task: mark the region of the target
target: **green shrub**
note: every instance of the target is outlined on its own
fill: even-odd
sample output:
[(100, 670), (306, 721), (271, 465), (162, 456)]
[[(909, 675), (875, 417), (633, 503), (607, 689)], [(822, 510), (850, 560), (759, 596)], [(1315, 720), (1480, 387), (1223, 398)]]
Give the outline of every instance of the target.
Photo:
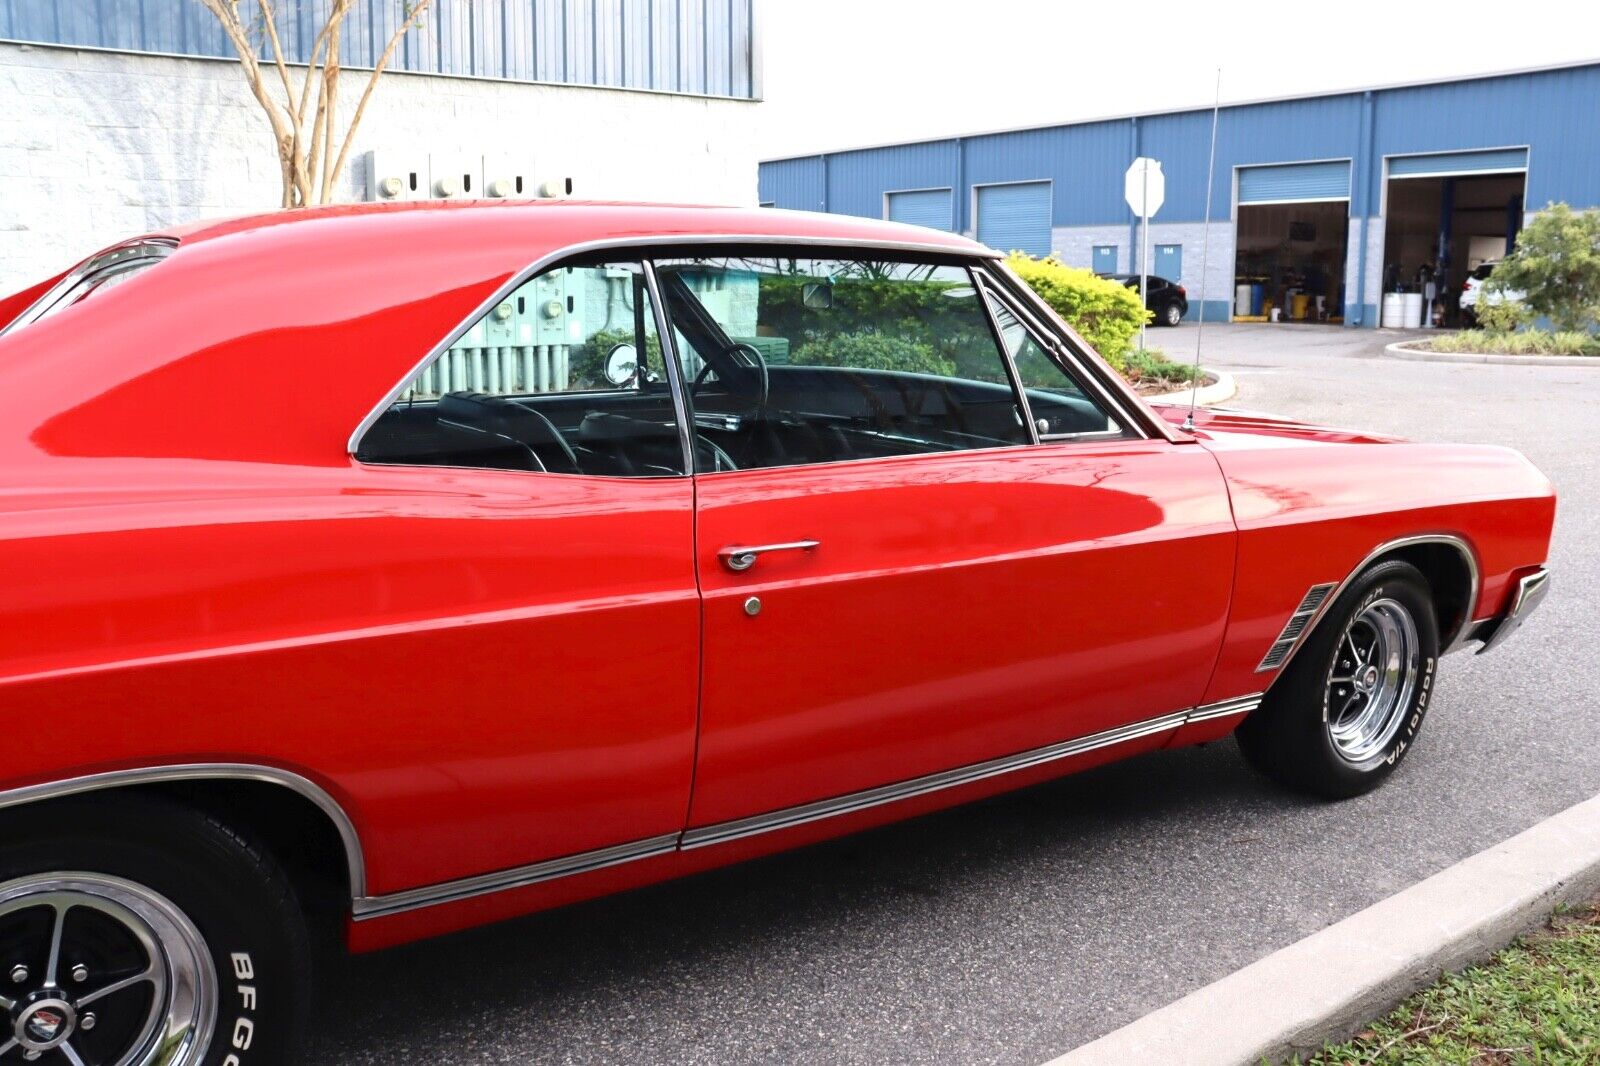
[(1498, 332), (1475, 330), (1449, 334), (1429, 340), (1426, 344), (1428, 350), (1456, 353), (1528, 355), (1566, 355), (1600, 357), (1600, 338), (1583, 331), (1551, 332), (1535, 328), (1518, 332)]
[(1107, 362), (1120, 371), (1125, 369), (1132, 342), (1140, 327), (1151, 316), (1141, 305), (1138, 293), (1119, 282), (1099, 277), (1089, 270), (1067, 266), (1054, 257), (1036, 259), (1021, 253), (1013, 253), (1007, 260), (1008, 266), (1092, 346)]
[(937, 353), (931, 345), (873, 331), (862, 331), (835, 335), (825, 339), (804, 343), (792, 353), (793, 364), (842, 367), (924, 373), (947, 376), (956, 372), (955, 362)]
[(1510, 333), (1528, 325), (1532, 320), (1532, 314), (1526, 305), (1519, 300), (1509, 299), (1500, 294), (1501, 298), (1492, 303), (1486, 301), (1484, 292), (1480, 294), (1473, 311), (1478, 323), (1485, 331), (1492, 333)]
[(1175, 362), (1158, 349), (1142, 349), (1129, 352), (1122, 372), (1131, 382), (1151, 381), (1175, 385), (1185, 385), (1191, 383), (1200, 374), (1193, 364)]
[[(1590, 329), (1600, 322), (1600, 210), (1574, 211), (1566, 203), (1551, 203), (1519, 232), (1514, 252), (1499, 265), (1485, 284), (1485, 292), (1520, 292), (1532, 314), (1546, 317), (1560, 332)], [(1480, 320), (1486, 307), (1480, 294)]]

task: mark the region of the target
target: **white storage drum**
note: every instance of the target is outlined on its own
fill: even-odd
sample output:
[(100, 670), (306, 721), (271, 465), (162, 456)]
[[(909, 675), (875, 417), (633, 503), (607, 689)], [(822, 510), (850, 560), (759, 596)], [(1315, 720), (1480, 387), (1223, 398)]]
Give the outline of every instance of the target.
[(1234, 311), (1235, 316), (1252, 316), (1253, 296), (1253, 287), (1249, 284), (1238, 284), (1236, 288)]
[(1421, 293), (1404, 293), (1403, 298), (1403, 305), (1402, 322), (1404, 328), (1415, 329), (1421, 327), (1422, 323), (1424, 304), (1424, 299)]
[(1396, 292), (1384, 293), (1381, 310), (1380, 325), (1385, 328), (1399, 328), (1403, 320), (1403, 294)]

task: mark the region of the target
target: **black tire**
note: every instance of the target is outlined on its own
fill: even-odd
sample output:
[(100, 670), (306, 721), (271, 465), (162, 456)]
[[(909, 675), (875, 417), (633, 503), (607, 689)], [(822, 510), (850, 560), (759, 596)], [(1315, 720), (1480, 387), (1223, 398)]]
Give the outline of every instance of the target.
[[(306, 921), (289, 879), (270, 855), (222, 823), (183, 806), (150, 796), (89, 796), (8, 812), (0, 824), (0, 899), (10, 885), (18, 908), (32, 900), (27, 891), (52, 891), (75, 875), (127, 886), (172, 905), (199, 935), (191, 958), (208, 960), (214, 975), (210, 1029), (203, 1058), (190, 1053), (177, 1060), (183, 1066), (264, 1066), (295, 1062), (310, 1000), (311, 954)], [(144, 991), (132, 1006), (110, 996), (75, 1009), (74, 1017), (92, 1008), (105, 1015), (92, 1029), (81, 1027), (73, 1035), (74, 1041), (111, 1041), (112, 1045), (73, 1045), (100, 1058), (117, 1059), (118, 1033), (128, 1030), (126, 1050), (131, 1050), (150, 997)], [(82, 907), (88, 918), (70, 919), (58, 969), (64, 972), (72, 967), (71, 955), (92, 959), (123, 950), (116, 927), (104, 932), (91, 905)], [(59, 978), (58, 986), (89, 999), (100, 976)], [(11, 915), (16, 922), (36, 921), (40, 906)], [(9, 972), (14, 964), (0, 945), (0, 962)], [(134, 1016), (129, 1030), (117, 1011)], [(115, 993), (126, 998), (136, 989)]]
[(1161, 323), (1169, 327), (1175, 327), (1179, 325), (1182, 319), (1183, 309), (1177, 300), (1167, 302), (1160, 316)]
[[(1430, 586), (1422, 574), (1408, 563), (1396, 560), (1374, 564), (1342, 593), (1270, 689), (1261, 705), (1235, 732), (1247, 761), (1278, 783), (1295, 790), (1331, 799), (1349, 798), (1375, 789), (1394, 771), (1415, 742), (1431, 699), (1439, 651), (1438, 627)], [(1360, 653), (1349, 650), (1363, 642), (1363, 632), (1372, 630), (1375, 648), (1380, 627), (1393, 626), (1393, 652), (1383, 658), (1398, 663), (1392, 683), (1386, 670), (1374, 677), (1364, 668), (1360, 682), (1376, 686), (1365, 697), (1353, 683), (1340, 683)], [(1380, 718), (1374, 710), (1369, 731), (1357, 730), (1363, 699), (1372, 700), (1368, 707), (1391, 708)], [(1379, 699), (1379, 692), (1393, 692), (1393, 700)], [(1405, 618), (1415, 632), (1408, 643)]]

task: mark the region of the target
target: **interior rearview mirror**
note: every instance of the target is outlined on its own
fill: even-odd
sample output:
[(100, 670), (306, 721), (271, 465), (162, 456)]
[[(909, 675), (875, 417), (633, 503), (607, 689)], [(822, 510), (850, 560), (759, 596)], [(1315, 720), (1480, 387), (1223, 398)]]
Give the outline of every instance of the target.
[(802, 289), (802, 304), (806, 309), (815, 310), (827, 310), (833, 307), (833, 295), (831, 282), (811, 282), (805, 284)]

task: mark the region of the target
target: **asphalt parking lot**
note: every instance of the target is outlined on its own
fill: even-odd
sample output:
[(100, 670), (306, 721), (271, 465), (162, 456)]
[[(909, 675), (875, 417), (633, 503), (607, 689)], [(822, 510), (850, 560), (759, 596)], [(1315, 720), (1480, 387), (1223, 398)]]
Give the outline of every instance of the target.
[[(1600, 370), (1401, 362), (1377, 354), (1395, 336), (1326, 326), (1208, 326), (1205, 362), (1235, 373), (1241, 388), (1232, 405), (1418, 438), (1518, 446), (1553, 478), (1562, 494), (1548, 603), (1522, 632), (1491, 656), (1446, 658), (1427, 727), (1402, 770), (1378, 793), (1334, 806), (1288, 796), (1251, 774), (1230, 742), (1151, 756), (842, 841), (575, 908), (354, 960), (335, 988), (325, 990), (310, 1061), (321, 1063), (1039, 1063), (1248, 963), (1600, 791), (1600, 667), (1591, 605), (1600, 600), (1600, 454)], [(1192, 350), (1196, 330), (1191, 325), (1151, 333), (1175, 357)]]

